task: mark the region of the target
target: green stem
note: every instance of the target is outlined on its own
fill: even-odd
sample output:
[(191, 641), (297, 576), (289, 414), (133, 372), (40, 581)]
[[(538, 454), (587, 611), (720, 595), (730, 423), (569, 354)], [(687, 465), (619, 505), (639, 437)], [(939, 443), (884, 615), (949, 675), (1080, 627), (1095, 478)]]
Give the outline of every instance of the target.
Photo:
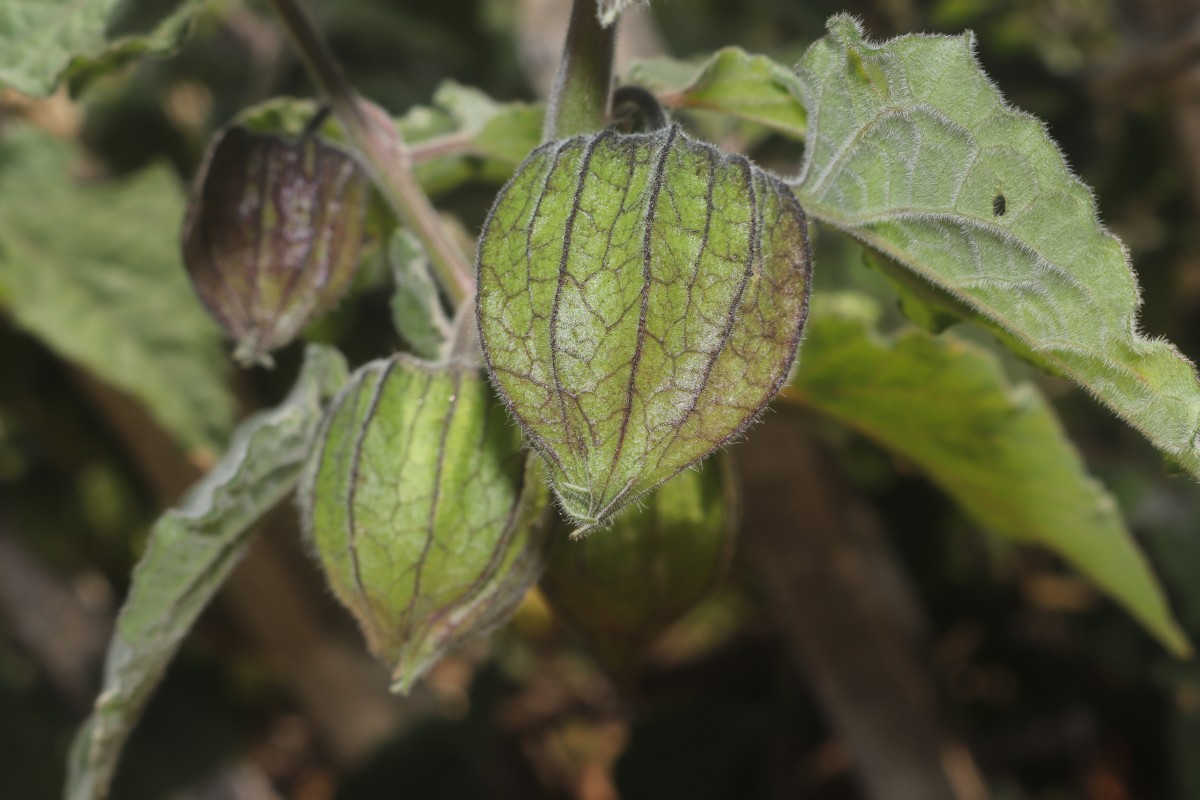
[(286, 30), (312, 77), (341, 123), (350, 144), (361, 154), (376, 185), (402, 224), (413, 231), (426, 250), (441, 288), (457, 307), (474, 293), (473, 270), (468, 259), (447, 232), (436, 211), (414, 177), (410, 154), (391, 121), (383, 111), (359, 97), (312, 20), (296, 0), (267, 0)]
[(574, 0), (571, 18), (557, 75), (550, 97), (543, 134), (544, 141), (597, 131), (604, 127), (608, 120), (616, 29), (615, 23), (606, 28), (598, 20), (596, 0)]

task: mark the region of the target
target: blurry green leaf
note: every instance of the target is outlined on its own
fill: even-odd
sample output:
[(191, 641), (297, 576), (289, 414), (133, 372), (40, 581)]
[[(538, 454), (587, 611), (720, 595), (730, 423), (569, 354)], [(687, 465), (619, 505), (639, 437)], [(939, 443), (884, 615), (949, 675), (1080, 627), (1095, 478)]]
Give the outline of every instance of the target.
[(849, 16), (831, 18), (828, 35), (809, 50), (797, 68), (812, 125), (804, 165), (795, 189), (807, 211), (819, 220), (846, 231), (890, 257), (1005, 334), (1023, 354), (1082, 385), (1196, 477), (1200, 477), (1200, 392), (1193, 367), (1166, 341), (1145, 339), (1137, 330), (1138, 289), (1122, 244), (1100, 225), (1090, 190), (1074, 177), (1038, 119), (1010, 109), (975, 62), (973, 36), (905, 36), (880, 45), (863, 40), (860, 26)]
[(25, 94), (43, 96), (50, 94), (61, 79), (88, 62), (143, 53), (163, 53), (175, 47), (186, 33), (190, 20), (203, 5), (203, 0), (31, 0), (0, 0), (0, 85), (7, 85)]
[(498, 183), (505, 181), (522, 161), (541, 141), (544, 110), (539, 106), (522, 103), (498, 103), (477, 89), (446, 81), (435, 92), (432, 105), (413, 108), (397, 121), (398, 127), (406, 143), (422, 154), (415, 165), (416, 175), (426, 191), (435, 194), (445, 192), (464, 182), (475, 179)]
[(328, 348), (310, 346), (300, 377), (288, 398), (278, 407), (251, 417), (238, 428), (225, 455), (176, 508), (165, 513), (153, 526), (146, 552), (138, 564), (107, 655), (103, 685), (93, 713), (80, 730), (72, 746), (66, 794), (67, 800), (91, 800), (105, 797), (122, 748), (145, 705), (189, 629), (246, 549), (250, 526), (295, 487), (322, 417), (324, 405), (346, 380), (348, 370), (340, 354)]
[(749, 425), (786, 380), (803, 330), (811, 274), (804, 213), (784, 183), (746, 161), (691, 139), (676, 125), (649, 134), (623, 135), (610, 131), (553, 142), (535, 151), (497, 199), (479, 240), (478, 313), (481, 342), (495, 384), (536, 449), (545, 456), (561, 507), (584, 531), (607, 524), (617, 512), (672, 476), (721, 447)]
[[(496, 102), (477, 89), (446, 80), (433, 95), (432, 105), (413, 107), (396, 120), (397, 128), (406, 144), (414, 151), (414, 171), (423, 189), (430, 194), (442, 194), (474, 179), (499, 185), (507, 180), (532, 149), (540, 145), (544, 111), (542, 106), (518, 102), (506, 103)], [(299, 134), (318, 110), (318, 104), (311, 100), (291, 98), (274, 98), (245, 111), (238, 116), (237, 123), (259, 133)], [(321, 134), (335, 141), (344, 141), (335, 118), (331, 117), (321, 129)]]
[(749, 54), (738, 48), (730, 47), (719, 51), (700, 67), (669, 58), (653, 58), (634, 64), (628, 77), (632, 82), (652, 90), (668, 105), (680, 109), (701, 109), (720, 112), (763, 125), (791, 138), (801, 140), (805, 138), (808, 116), (801, 98), (802, 87), (794, 72), (764, 56)]
[(387, 256), (393, 272), (395, 287), (391, 301), (392, 318), (396, 329), (416, 354), (430, 361), (441, 361), (444, 345), (452, 339), (452, 323), (443, 309), (437, 286), (429, 271), (428, 259), (420, 243), (411, 232), (401, 229), (393, 233)]
[[(296, 137), (302, 134), (321, 109), (321, 105), (313, 99), (278, 96), (241, 110), (227, 127), (242, 127), (256, 134)], [(335, 117), (328, 115), (319, 133), (340, 142), (344, 141)]]
[(185, 205), (179, 184), (166, 168), (155, 168), (120, 181), (81, 185), (69, 173), (76, 153), (70, 146), (31, 129), (13, 127), (0, 140), (0, 299), (18, 324), (60, 354), (141, 400), (160, 424), (188, 447), (218, 448), (231, 426), (234, 405), (226, 384), (227, 361), (220, 346), (220, 331), (201, 308), (182, 266), (178, 238)]
[(994, 356), (975, 344), (910, 328), (890, 340), (874, 334), (872, 323), (879, 309), (859, 294), (820, 298), (813, 310), (797, 375), (782, 397), (840, 421), (921, 468), (985, 529), (1017, 541), (1038, 543), (1056, 552), (1124, 606), (1174, 653), (1181, 655), (1191, 651), (1187, 639), (1173, 617), (1157, 579), (1125, 525), (1113, 498), (1088, 474), (1050, 406), (1031, 384), (1009, 385)]

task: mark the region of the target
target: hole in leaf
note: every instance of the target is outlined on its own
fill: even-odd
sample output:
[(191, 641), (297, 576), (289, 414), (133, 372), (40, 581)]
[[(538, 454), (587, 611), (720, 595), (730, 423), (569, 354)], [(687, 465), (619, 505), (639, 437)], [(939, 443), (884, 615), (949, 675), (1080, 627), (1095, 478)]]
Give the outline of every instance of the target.
[(995, 217), (1003, 216), (1006, 211), (1006, 197), (1002, 194), (997, 194), (994, 198), (992, 203), (993, 213)]

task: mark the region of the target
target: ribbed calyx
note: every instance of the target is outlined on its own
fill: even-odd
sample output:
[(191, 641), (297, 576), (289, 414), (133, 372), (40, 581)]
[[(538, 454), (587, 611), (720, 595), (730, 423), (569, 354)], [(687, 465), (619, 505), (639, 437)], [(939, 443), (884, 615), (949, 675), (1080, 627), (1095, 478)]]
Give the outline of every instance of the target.
[(295, 140), (231, 127), (216, 137), (198, 174), (183, 231), (184, 263), (205, 306), (237, 341), (236, 358), (243, 363), (270, 362), (268, 353), (292, 341), (304, 326), (334, 305), (349, 285), (359, 263), (371, 183), (362, 168), (347, 153), (310, 135)]
[(520, 431), (513, 426), (479, 370), (457, 363), (431, 365), (402, 354), (362, 367), (331, 406), (299, 492), (305, 528), (336, 595), (356, 617), (373, 653), (393, 667), (394, 688), (405, 693), (448, 649), (505, 621), (544, 569), (549, 531), (542, 522), (549, 495), (539, 457), (522, 450)]
[(495, 384), (534, 447), (545, 456), (560, 504), (582, 534), (609, 523), (616, 513), (670, 477), (721, 447), (745, 428), (782, 386), (792, 365), (805, 320), (811, 278), (805, 214), (786, 185), (743, 159), (690, 139), (677, 125), (646, 134), (620, 134), (610, 131), (553, 142), (533, 151), (498, 197), (483, 231), (479, 247), (477, 312), (483, 350)]

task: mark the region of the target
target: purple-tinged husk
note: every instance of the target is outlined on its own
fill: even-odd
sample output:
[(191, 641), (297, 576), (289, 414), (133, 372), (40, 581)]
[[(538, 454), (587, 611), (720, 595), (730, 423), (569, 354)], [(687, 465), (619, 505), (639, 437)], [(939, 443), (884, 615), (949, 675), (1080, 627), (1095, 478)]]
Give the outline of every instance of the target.
[(359, 265), (370, 194), (370, 179), (351, 155), (309, 133), (296, 139), (256, 133), (235, 125), (217, 135), (197, 176), (182, 234), (184, 262), (199, 296), (213, 317), (237, 340), (235, 358), (243, 364), (270, 363), (269, 353), (291, 342), (302, 328), (333, 306), (348, 287)]

